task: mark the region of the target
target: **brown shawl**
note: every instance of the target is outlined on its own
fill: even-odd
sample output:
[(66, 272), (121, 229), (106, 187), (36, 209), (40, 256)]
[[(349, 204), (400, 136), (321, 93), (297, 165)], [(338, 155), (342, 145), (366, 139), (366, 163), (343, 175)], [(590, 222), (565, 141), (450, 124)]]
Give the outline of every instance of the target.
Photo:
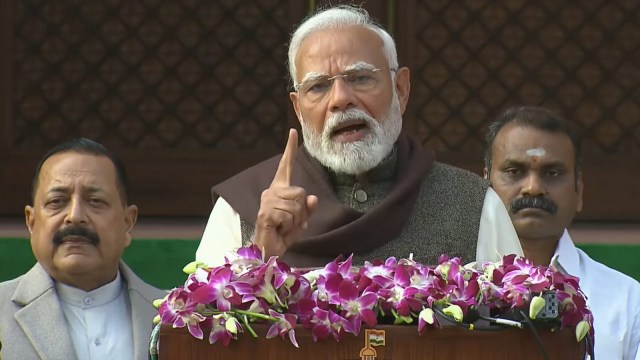
[[(395, 181), (388, 195), (380, 205), (366, 213), (361, 213), (341, 203), (334, 192), (326, 169), (307, 153), (302, 146), (298, 151), (291, 181), (291, 186), (299, 186), (305, 189), (307, 194), (317, 196), (319, 200), (317, 209), (310, 219), (308, 228), (302, 235), (300, 240), (284, 256), (284, 260), (292, 260), (299, 257), (292, 253), (303, 255), (299, 258), (323, 258), (318, 261), (302, 261), (306, 266), (316, 262), (323, 264), (341, 254), (364, 253), (376, 248), (392, 240), (398, 236), (409, 218), (424, 178), (430, 170), (435, 160), (433, 152), (424, 150), (422, 146), (403, 132), (399, 137), (397, 143), (397, 163)], [(255, 226), (262, 191), (269, 187), (281, 157), (278, 155), (250, 168), (212, 188), (212, 193), (222, 196), (240, 216), (243, 220)], [(296, 266), (303, 265), (297, 262)]]

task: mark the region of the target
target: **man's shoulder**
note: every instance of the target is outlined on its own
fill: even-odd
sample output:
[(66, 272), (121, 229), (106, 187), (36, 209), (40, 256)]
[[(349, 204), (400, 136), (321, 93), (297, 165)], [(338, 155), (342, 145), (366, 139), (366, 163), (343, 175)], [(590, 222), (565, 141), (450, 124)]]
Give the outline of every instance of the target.
[(489, 187), (489, 183), (487, 180), (472, 172), (458, 167), (439, 162), (435, 162), (430, 172), (425, 178), (425, 183), (434, 182), (445, 184), (449, 186), (460, 186), (463, 188), (475, 189), (485, 191)]
[(16, 278), (0, 282), (0, 301), (3, 301), (2, 302), (6, 299), (11, 297), (15, 291), (18, 286), (20, 282), (24, 277), (25, 275), (23, 274)]
[(36, 263), (25, 273), (15, 278), (0, 283), (0, 298), (4, 299), (8, 296), (10, 299), (19, 288), (21, 294), (27, 296), (37, 296), (39, 290), (45, 290), (50, 287), (51, 282), (45, 270), (37, 263)]
[(120, 266), (120, 270), (128, 285), (130, 291), (134, 291), (138, 293), (143, 297), (151, 302), (159, 298), (163, 298), (167, 293), (167, 292), (156, 287), (146, 282), (142, 279), (123, 261), (121, 261)]
[(18, 289), (26, 285), (22, 282), (26, 279), (26, 274), (23, 274), (13, 279), (9, 280), (0, 283), (0, 322), (10, 321), (13, 317), (14, 313), (24, 306), (23, 299), (18, 298), (17, 302), (13, 300), (19, 292)]
[(613, 288), (617, 289), (616, 292), (628, 292), (629, 296), (636, 299), (640, 305), (640, 282), (625, 274), (591, 258), (587, 253), (582, 250), (577, 248), (577, 250), (584, 264), (586, 274), (583, 276), (598, 277), (594, 286), (600, 286), (604, 289)]

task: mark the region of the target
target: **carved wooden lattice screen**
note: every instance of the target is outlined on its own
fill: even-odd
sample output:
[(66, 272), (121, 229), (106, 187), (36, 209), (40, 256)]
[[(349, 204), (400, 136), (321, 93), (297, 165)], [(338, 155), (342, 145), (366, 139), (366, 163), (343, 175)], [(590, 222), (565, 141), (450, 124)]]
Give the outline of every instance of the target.
[[(294, 122), (287, 94), (286, 47), (289, 32), (316, 2), (295, 0), (211, 1), (182, 0), (110, 1), (13, 1), (0, 2), (0, 50), (9, 56), (0, 57), (0, 167), (0, 214), (20, 214), (28, 199), (29, 183), (36, 161), (50, 146), (72, 136), (90, 136), (120, 153), (128, 167), (132, 184), (131, 199), (140, 205), (142, 215), (206, 215), (210, 207), (209, 186), (282, 149), (287, 126)], [(437, 150), (439, 159), (476, 171), (482, 169), (483, 135), (489, 121), (508, 105), (533, 104), (551, 107), (579, 124), (584, 136), (585, 208), (583, 220), (639, 220), (640, 185), (634, 180), (640, 176), (640, 5), (636, 0), (532, 1), (519, 0), (403, 1), (370, 0), (364, 5), (394, 33), (398, 43), (400, 62), (412, 69), (412, 93), (404, 124), (426, 146)]]
[(2, 120), (7, 132), (3, 137), (4, 158), (0, 212), (19, 214), (28, 199), (28, 184), (37, 158), (53, 145), (75, 136), (90, 137), (117, 151), (123, 158), (129, 170), (132, 184), (131, 199), (142, 206), (143, 215), (206, 215), (211, 205), (209, 190), (211, 185), (281, 149), (284, 144), (289, 113), (288, 82), (285, 69), (286, 43), (293, 24), (306, 14), (306, 4), (292, 0), (290, 5), (279, 0), (243, 1), (54, 1), (12, 1), (6, 8), (4, 32), (10, 33), (10, 92), (10, 114)]
[(632, 0), (542, 1), (508, 0), (461, 1), (431, 0), (427, 1), (398, 1), (398, 21), (400, 56), (412, 70), (412, 91), (407, 126), (428, 147), (437, 150), (441, 159), (478, 172), (482, 170), (483, 140), (487, 126), (505, 107), (522, 104), (541, 105), (556, 110), (578, 125), (584, 140), (585, 208), (580, 218), (592, 220), (640, 220), (640, 186), (636, 180), (640, 174), (640, 2)]

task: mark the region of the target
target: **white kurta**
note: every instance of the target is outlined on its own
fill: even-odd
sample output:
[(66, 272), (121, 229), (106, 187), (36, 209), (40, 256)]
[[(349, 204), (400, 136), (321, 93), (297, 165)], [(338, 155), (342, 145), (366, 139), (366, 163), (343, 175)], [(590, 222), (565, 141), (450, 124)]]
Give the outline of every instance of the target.
[(587, 304), (591, 310), (594, 317), (595, 343), (595, 359), (605, 359), (640, 360), (640, 283), (628, 276), (610, 268), (592, 259), (583, 251), (575, 247), (566, 229), (558, 244), (551, 265), (557, 265), (569, 274), (578, 277), (580, 281), (580, 287), (587, 297)]
[(56, 290), (59, 296), (63, 312), (69, 328), (72, 341), (78, 359), (97, 360), (124, 359), (133, 359), (134, 349), (131, 322), (131, 311), (126, 287), (118, 272), (116, 279), (110, 283), (92, 291), (88, 292), (56, 282)]

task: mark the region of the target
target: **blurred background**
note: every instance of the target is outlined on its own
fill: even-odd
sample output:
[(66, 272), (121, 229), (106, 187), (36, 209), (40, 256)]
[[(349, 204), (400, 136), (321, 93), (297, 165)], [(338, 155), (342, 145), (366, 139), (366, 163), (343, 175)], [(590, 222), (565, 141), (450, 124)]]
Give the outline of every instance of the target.
[[(131, 181), (130, 201), (140, 207), (140, 225), (136, 231), (139, 237), (198, 240), (212, 205), (210, 186), (245, 168), (275, 154), (285, 146), (287, 128), (297, 125), (288, 95), (291, 85), (286, 64), (287, 42), (292, 30), (305, 16), (327, 1), (293, 0), (66, 0), (62, 1), (8, 0), (0, 2), (0, 227), (0, 237), (26, 237), (22, 218), (24, 205), (30, 202), (30, 186), (36, 162), (50, 147), (71, 137), (84, 136), (100, 142), (123, 158)], [(400, 64), (411, 69), (411, 95), (403, 126), (427, 147), (436, 151), (438, 160), (481, 173), (484, 149), (483, 138), (488, 124), (507, 106), (526, 104), (549, 107), (573, 121), (584, 137), (585, 206), (576, 226), (576, 239), (583, 242), (640, 244), (640, 16), (640, 3), (636, 0), (457, 0), (368, 0), (360, 3), (396, 37)]]

